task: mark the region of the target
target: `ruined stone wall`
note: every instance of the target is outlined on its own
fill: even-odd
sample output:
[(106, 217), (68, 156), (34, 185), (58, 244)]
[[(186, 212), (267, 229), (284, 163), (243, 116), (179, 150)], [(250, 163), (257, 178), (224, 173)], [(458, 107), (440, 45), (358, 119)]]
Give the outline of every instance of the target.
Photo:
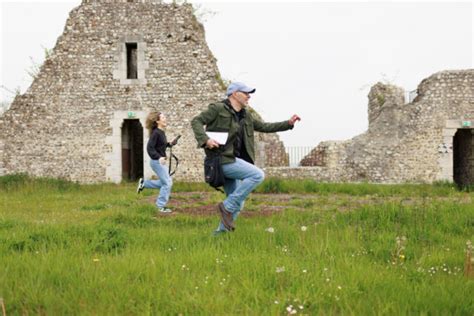
[(258, 148), (258, 143), (264, 143), (265, 158), (264, 162), (257, 166), (264, 167), (262, 166), (270, 167), (289, 166), (289, 156), (286, 152), (283, 143), (276, 134), (272, 134), (256, 133), (256, 139), (257, 143), (256, 147)]
[[(402, 90), (395, 86), (378, 83), (370, 90), (368, 111), (369, 127), (367, 132), (344, 142), (324, 142), (314, 149), (303, 161), (315, 161), (318, 167), (308, 168), (306, 175), (303, 168), (288, 169), (284, 168), (270, 169), (266, 170), (268, 176), (284, 174), (290, 177), (312, 177), (316, 180), (327, 181), (364, 181), (384, 183), (431, 182), (439, 180), (453, 181), (452, 168), (452, 140), (456, 130), (461, 129), (463, 120), (474, 121), (474, 70), (461, 70), (459, 71), (444, 71), (437, 73), (422, 81), (418, 88), (418, 96), (412, 103), (404, 104)], [(337, 154), (333, 151), (336, 147)], [(332, 158), (328, 157), (332, 152)]]
[[(402, 139), (401, 144), (398, 148), (400, 156), (394, 169), (395, 174), (398, 178), (410, 181), (420, 181), (431, 182), (437, 180), (452, 180), (452, 144), (455, 130), (462, 128), (462, 120), (474, 121), (474, 70), (465, 70), (463, 71), (445, 71), (437, 73), (422, 81), (418, 88), (418, 97), (408, 107), (404, 107), (403, 120), (400, 124), (399, 132)], [(441, 150), (442, 147), (451, 148), (448, 152)], [(444, 166), (449, 163), (451, 161), (451, 166)], [(451, 174), (445, 174), (446, 170)]]
[[(128, 118), (138, 118), (143, 127), (146, 114), (155, 109), (167, 114), (169, 126), (167, 134), (170, 139), (181, 133), (180, 143), (172, 150), (181, 160), (175, 180), (202, 181), (203, 150), (197, 148), (189, 121), (211, 102), (222, 99), (224, 90), (214, 58), (206, 44), (203, 26), (195, 19), (191, 5), (165, 4), (151, 0), (84, 0), (82, 5), (72, 11), (51, 55), (44, 63), (38, 76), (25, 94), (16, 97), (10, 108), (0, 118), (0, 174), (23, 172), (37, 176), (57, 177), (83, 182), (120, 181), (121, 124)], [(370, 90), (368, 107), (369, 129), (365, 133), (343, 142), (322, 142), (305, 160), (317, 167), (299, 168), (275, 168), (271, 166), (288, 165), (288, 157), (277, 135), (256, 133), (257, 164), (266, 167), (267, 176), (309, 177), (323, 181), (365, 181), (385, 183), (400, 182), (432, 182), (438, 180), (452, 180), (452, 139), (457, 130), (463, 128), (462, 121), (474, 121), (474, 70), (441, 71), (422, 81), (418, 88), (418, 97), (412, 102), (404, 105), (402, 89), (391, 85), (377, 84)], [(127, 42), (137, 43), (137, 79), (127, 79), (124, 59)], [(149, 138), (145, 130), (144, 143)]]
[[(149, 0), (84, 0), (80, 6), (71, 11), (62, 35), (58, 39), (50, 57), (43, 64), (39, 74), (25, 94), (16, 97), (10, 109), (0, 117), (0, 168), (5, 173), (25, 172), (31, 175), (57, 177), (83, 182), (120, 181), (120, 133), (121, 125), (125, 119), (136, 118), (144, 125), (146, 113), (156, 110), (166, 113), (168, 120), (167, 136), (170, 140), (179, 134), (183, 136), (173, 151), (180, 159), (179, 171), (174, 178), (187, 181), (202, 181), (203, 150), (197, 148), (189, 121), (211, 102), (222, 99), (224, 90), (216, 64), (216, 60), (207, 46), (203, 27), (195, 18), (191, 5), (165, 4)], [(124, 59), (127, 41), (138, 43), (137, 79), (127, 79)], [(147, 159), (144, 166), (151, 176)], [(144, 144), (148, 138), (148, 132), (144, 132)]]

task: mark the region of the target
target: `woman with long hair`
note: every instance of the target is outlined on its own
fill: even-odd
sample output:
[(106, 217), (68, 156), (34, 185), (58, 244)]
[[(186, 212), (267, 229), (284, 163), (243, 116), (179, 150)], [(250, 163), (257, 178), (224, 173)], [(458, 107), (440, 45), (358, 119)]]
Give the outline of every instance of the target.
[(149, 132), (149, 139), (147, 145), (147, 152), (151, 159), (150, 165), (152, 169), (158, 177), (158, 180), (145, 180), (142, 178), (139, 179), (137, 190), (139, 194), (144, 188), (159, 189), (159, 194), (156, 201), (156, 205), (160, 213), (169, 213), (172, 211), (166, 207), (171, 192), (172, 184), (172, 179), (169, 174), (168, 168), (166, 165), (166, 148), (175, 145), (168, 142), (166, 137), (165, 130), (167, 125), (166, 116), (160, 112), (150, 112), (146, 119), (146, 127)]

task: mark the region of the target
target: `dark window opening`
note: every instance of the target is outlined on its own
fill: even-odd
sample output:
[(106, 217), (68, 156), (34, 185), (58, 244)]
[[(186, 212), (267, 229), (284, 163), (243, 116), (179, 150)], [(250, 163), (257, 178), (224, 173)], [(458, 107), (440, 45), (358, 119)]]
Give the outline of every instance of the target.
[(474, 186), (474, 134), (472, 129), (459, 129), (456, 133), (453, 139), (453, 179), (456, 184), (460, 187)]
[(143, 166), (143, 128), (138, 119), (128, 119), (124, 121), (122, 128), (122, 179), (125, 181), (135, 181), (144, 175)]
[(137, 79), (137, 43), (126, 43), (127, 61), (127, 79)]

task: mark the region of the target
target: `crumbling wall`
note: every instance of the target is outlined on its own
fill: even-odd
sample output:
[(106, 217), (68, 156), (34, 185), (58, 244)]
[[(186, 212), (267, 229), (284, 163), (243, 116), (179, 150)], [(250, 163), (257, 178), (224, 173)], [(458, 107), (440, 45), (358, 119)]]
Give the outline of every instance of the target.
[[(458, 71), (444, 71), (437, 73), (422, 81), (418, 87), (418, 95), (412, 103), (403, 104), (403, 90), (395, 86), (379, 83), (373, 86), (368, 95), (369, 101), (368, 113), (369, 121), (369, 129), (364, 133), (342, 143), (330, 142), (323, 142), (301, 161), (307, 166), (314, 162), (313, 167), (289, 169), (284, 168), (266, 169), (268, 176), (283, 174), (289, 177), (307, 177), (323, 181), (365, 181), (382, 183), (431, 182), (439, 180), (453, 181), (452, 168), (452, 139), (456, 130), (463, 128), (462, 121), (474, 121), (474, 70), (460, 70)], [(336, 146), (336, 154), (331, 146)]]

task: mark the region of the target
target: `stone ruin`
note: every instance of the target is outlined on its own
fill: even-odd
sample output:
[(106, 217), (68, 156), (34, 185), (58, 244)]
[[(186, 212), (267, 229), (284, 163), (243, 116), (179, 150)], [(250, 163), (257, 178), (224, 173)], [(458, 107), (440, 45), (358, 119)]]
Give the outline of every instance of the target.
[[(0, 116), (0, 175), (18, 173), (67, 179), (84, 183), (133, 180), (141, 176), (153, 176), (145, 149), (148, 135), (144, 126), (147, 113), (157, 109), (167, 114), (169, 123), (167, 134), (170, 139), (180, 134), (182, 138), (173, 151), (181, 160), (175, 179), (185, 181), (203, 181), (202, 168), (203, 151), (197, 148), (189, 121), (211, 102), (224, 98), (225, 87), (216, 65), (216, 60), (207, 46), (203, 27), (196, 19), (191, 5), (164, 4), (157, 0), (83, 0), (82, 4), (71, 11), (63, 32), (39, 73), (25, 94), (17, 96), (8, 110)], [(441, 71), (422, 81), (413, 102), (405, 103), (403, 90), (392, 85), (378, 83), (370, 90), (368, 111), (369, 125), (368, 131), (347, 141), (323, 141), (301, 161), (301, 168), (288, 168), (288, 157), (277, 134), (257, 134), (256, 151), (256, 164), (264, 168), (267, 176), (314, 179), (318, 181), (390, 183), (452, 181), (462, 185), (474, 184), (474, 70)]]
[(414, 183), (432, 183), (438, 181), (454, 182), (462, 186), (474, 184), (474, 70), (470, 70), (444, 71), (434, 74), (420, 83), (417, 90), (417, 97), (411, 102), (405, 103), (403, 90), (393, 85), (378, 83), (372, 87), (369, 93), (368, 116), (369, 122), (368, 131), (347, 141), (323, 141), (300, 162), (301, 168), (267, 168), (267, 175), (285, 177), (310, 178), (320, 181), (337, 182)]
[[(147, 112), (158, 110), (167, 114), (168, 122), (167, 136), (170, 140), (179, 134), (183, 136), (172, 152), (181, 159), (175, 179), (185, 181), (203, 181), (203, 150), (198, 149), (190, 125), (190, 119), (206, 108), (210, 102), (223, 99), (225, 88), (216, 65), (216, 60), (206, 44), (204, 28), (197, 20), (190, 4), (166, 4), (153, 0), (83, 0), (82, 4), (71, 11), (63, 32), (39, 73), (25, 94), (17, 96), (9, 109), (0, 118), (0, 174), (25, 173), (33, 176), (54, 177), (85, 183), (130, 180), (143, 176), (148, 178), (153, 175), (146, 152), (148, 133), (144, 126)], [(282, 143), (276, 134), (258, 134), (256, 144), (257, 164), (263, 166), (288, 166), (288, 159)]]

